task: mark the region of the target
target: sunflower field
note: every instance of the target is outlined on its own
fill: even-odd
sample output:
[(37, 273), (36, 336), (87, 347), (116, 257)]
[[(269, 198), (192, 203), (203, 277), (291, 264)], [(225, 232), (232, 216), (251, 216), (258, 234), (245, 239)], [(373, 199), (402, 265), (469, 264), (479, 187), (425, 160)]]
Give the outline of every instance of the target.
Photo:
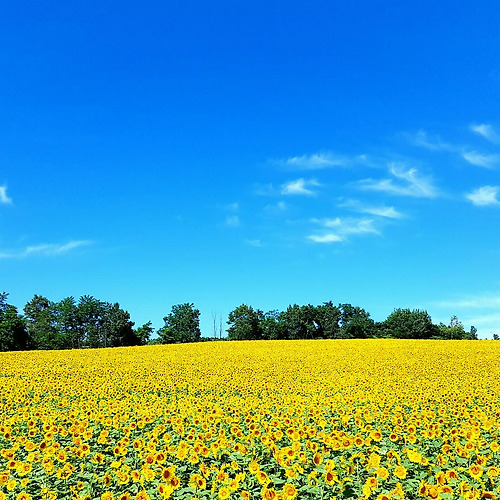
[(87, 350), (14, 352), (0, 354), (0, 500), (61, 499), (87, 500), (208, 499), (405, 499), (500, 498), (500, 342), (482, 341), (369, 340), (211, 342), (194, 344)]

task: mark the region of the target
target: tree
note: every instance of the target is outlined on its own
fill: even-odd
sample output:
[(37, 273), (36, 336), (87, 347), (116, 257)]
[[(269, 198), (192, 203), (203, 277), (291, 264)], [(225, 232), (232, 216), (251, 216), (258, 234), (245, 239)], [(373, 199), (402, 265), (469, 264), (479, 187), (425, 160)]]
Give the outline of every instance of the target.
[(339, 323), (341, 318), (341, 310), (330, 301), (328, 301), (319, 306), (316, 307), (315, 316), (315, 320), (318, 326), (319, 331), (318, 333), (318, 337), (332, 339), (341, 337), (340, 332), (340, 327)]
[(317, 317), (317, 311), (315, 307), (310, 304), (302, 306), (296, 304), (288, 306), (287, 310), (280, 314), (280, 320), (282, 321), (285, 334), (285, 338), (292, 339), (313, 339), (321, 336), (322, 332)]
[(118, 303), (111, 304), (109, 303), (105, 303), (103, 309), (102, 328), (105, 341), (105, 345), (112, 347), (125, 346), (131, 346), (140, 344), (140, 341), (133, 330), (134, 322), (130, 321), (130, 314), (126, 311), (120, 308)]
[(93, 348), (103, 347), (107, 347), (109, 342), (104, 329), (104, 318), (106, 303), (98, 300), (92, 296), (88, 295), (80, 296), (77, 308), (77, 323), (81, 333), (81, 338), (82, 346)]
[(175, 343), (196, 342), (200, 340), (201, 334), (199, 326), (199, 321), (200, 311), (194, 308), (194, 303), (186, 303), (173, 306), (170, 314), (163, 318), (165, 325), (157, 331), (162, 343)]
[(19, 315), (16, 307), (7, 303), (8, 293), (0, 293), (0, 351), (23, 350), (27, 349), (28, 345), (28, 334), (22, 316)]
[(465, 331), (463, 324), (459, 321), (457, 316), (452, 316), (449, 325), (442, 324), (441, 322), (438, 326), (439, 334), (440, 338), (444, 339), (453, 340), (477, 340), (477, 329), (472, 325), (469, 332)]
[(472, 340), (478, 340), (477, 332), (477, 328), (476, 327), (472, 325), (470, 328), (470, 330), (467, 335), (467, 339)]
[(152, 327), (152, 323), (153, 322), (149, 321), (148, 322), (139, 327), (135, 329), (135, 335), (139, 341), (139, 345), (147, 345), (150, 340), (151, 336), (154, 332), (154, 328)]
[(395, 309), (388, 317), (384, 323), (385, 336), (404, 339), (428, 339), (434, 337), (439, 336), (439, 328), (433, 324), (430, 316), (425, 310)]
[(272, 340), (277, 340), (286, 338), (286, 332), (285, 325), (281, 319), (280, 314), (278, 310), (272, 310), (264, 314), (261, 322), (260, 323), (262, 330), (262, 338)]
[(439, 332), (439, 336), (444, 339), (457, 340), (464, 339), (467, 335), (464, 329), (463, 324), (459, 321), (457, 316), (452, 316), (449, 325), (442, 324), (441, 322), (438, 326)]
[(57, 326), (57, 316), (55, 303), (45, 297), (35, 294), (32, 300), (25, 305), (24, 310), (30, 346), (35, 349), (58, 349), (63, 347), (64, 342), (60, 332)]
[(252, 307), (245, 304), (242, 304), (229, 313), (227, 324), (230, 326), (227, 330), (229, 340), (257, 340), (263, 338), (263, 330), (262, 325), (263, 315), (262, 311), (253, 309)]
[(341, 311), (340, 318), (340, 338), (370, 338), (374, 336), (375, 332), (375, 325), (368, 312), (357, 306), (353, 306), (350, 304), (339, 304), (339, 310)]
[(58, 329), (58, 335), (60, 339), (60, 345), (64, 348), (72, 348), (74, 349), (82, 347), (83, 336), (83, 332), (79, 325), (78, 316), (78, 308), (76, 303), (74, 297), (70, 296), (61, 300), (60, 302), (54, 303), (54, 309), (56, 325), (56, 329)]

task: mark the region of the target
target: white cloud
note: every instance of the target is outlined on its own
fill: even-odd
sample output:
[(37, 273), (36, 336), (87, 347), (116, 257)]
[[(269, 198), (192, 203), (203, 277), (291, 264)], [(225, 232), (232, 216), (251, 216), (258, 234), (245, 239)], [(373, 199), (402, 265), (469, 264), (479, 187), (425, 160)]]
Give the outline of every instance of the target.
[(278, 202), (273, 204), (269, 204), (264, 207), (263, 212), (266, 216), (276, 216), (281, 215), (287, 211), (288, 210), (288, 206), (284, 201), (280, 201)]
[(500, 295), (488, 294), (480, 294), (476, 295), (472, 295), (461, 298), (456, 300), (446, 301), (440, 301), (436, 303), (439, 307), (450, 308), (462, 308), (481, 309), (500, 308)]
[(7, 186), (3, 185), (5, 186), (0, 186), (0, 203), (7, 204), (12, 204), (12, 200), (7, 194)]
[(494, 168), (500, 161), (500, 155), (496, 154), (482, 154), (475, 151), (462, 151), (462, 157), (468, 162), (473, 165), (482, 167), (487, 168)]
[(281, 186), (281, 194), (286, 195), (304, 195), (311, 196), (316, 195), (316, 192), (307, 187), (317, 187), (321, 185), (314, 179), (308, 180), (302, 178), (292, 181), (286, 183)]
[(370, 158), (365, 154), (350, 156), (339, 155), (331, 152), (320, 152), (314, 154), (290, 157), (290, 158), (274, 160), (270, 160), (271, 163), (277, 164), (288, 169), (297, 170), (315, 170), (339, 167), (349, 167), (360, 164), (366, 165), (370, 164)]
[(80, 247), (89, 245), (93, 242), (86, 240), (78, 240), (76, 241), (71, 241), (65, 244), (44, 244), (29, 246), (21, 250), (17, 251), (0, 253), (0, 258), (4, 259), (13, 258), (24, 258), (32, 256), (52, 256), (61, 255), (70, 252), (70, 251)]
[(416, 168), (412, 168), (406, 169), (395, 164), (391, 164), (388, 169), (394, 178), (376, 180), (372, 179), (365, 179), (358, 182), (361, 189), (368, 190), (385, 192), (389, 194), (403, 196), (432, 198), (438, 196), (438, 191), (433, 185), (431, 179), (426, 177), (420, 176)]
[(240, 225), (240, 220), (238, 215), (233, 215), (231, 216), (227, 216), (225, 220), (226, 225), (231, 227), (235, 227)]
[(415, 134), (405, 134), (414, 145), (433, 151), (454, 151), (456, 148), (450, 144), (443, 142), (438, 136), (430, 137), (424, 130), (420, 130)]
[(249, 245), (255, 247), (262, 247), (263, 245), (260, 239), (248, 239), (244, 241)]
[(402, 213), (396, 210), (393, 206), (389, 207), (383, 206), (374, 207), (370, 206), (366, 206), (356, 200), (349, 200), (336, 206), (346, 208), (353, 210), (357, 212), (364, 213), (381, 217), (393, 219), (400, 219), (404, 217)]
[(491, 142), (496, 144), (500, 143), (500, 134), (495, 131), (491, 125), (487, 124), (481, 124), (477, 125), (471, 125), (470, 128), (472, 131), (482, 136)]
[(494, 333), (500, 334), (500, 314), (498, 310), (500, 307), (500, 293), (479, 293), (477, 294), (465, 295), (452, 300), (448, 300), (435, 302), (435, 306), (457, 313), (464, 324), (473, 325), (478, 328), (478, 333), (481, 338), (490, 336)]
[(500, 201), (496, 198), (500, 188), (496, 186), (484, 186), (477, 189), (470, 193), (466, 194), (466, 198), (471, 201), (474, 205), (479, 206), (493, 206), (500, 205)]
[(306, 237), (316, 243), (328, 243), (339, 242), (344, 241), (342, 237), (334, 233), (326, 233), (322, 235), (310, 235)]
[(478, 326), (482, 327), (482, 330), (489, 329), (488, 333), (495, 333), (500, 334), (500, 313), (494, 313), (490, 314), (487, 314), (474, 317), (469, 317), (466, 322), (478, 327)]
[(254, 194), (261, 196), (270, 196), (276, 194), (275, 186), (271, 183), (265, 184), (260, 184), (256, 183), (258, 184), (254, 184)]
[(342, 218), (339, 217), (331, 219), (312, 219), (313, 223), (321, 225), (328, 230), (318, 234), (308, 236), (307, 238), (318, 243), (328, 243), (344, 241), (348, 235), (375, 234), (380, 234), (378, 230), (373, 225), (375, 221), (373, 219), (365, 218), (358, 219), (354, 218)]
[(320, 169), (339, 166), (344, 166), (346, 163), (346, 159), (329, 153), (316, 153), (318, 154), (305, 155), (298, 157), (292, 157), (285, 160), (280, 160), (279, 163), (289, 167), (308, 170), (309, 169)]
[(387, 218), (395, 219), (399, 219), (403, 217), (402, 213), (397, 211), (394, 207), (367, 207), (361, 210), (362, 212)]

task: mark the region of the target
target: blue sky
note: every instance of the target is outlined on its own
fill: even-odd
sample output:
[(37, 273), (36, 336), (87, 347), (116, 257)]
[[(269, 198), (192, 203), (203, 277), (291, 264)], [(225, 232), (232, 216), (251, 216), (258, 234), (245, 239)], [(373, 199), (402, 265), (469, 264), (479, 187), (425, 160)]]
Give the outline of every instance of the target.
[(222, 1), (114, 2), (6, 2), (0, 6), (0, 287), (20, 309), (36, 292), (54, 300), (86, 294), (121, 304), (139, 325), (151, 319), (157, 328), (174, 303), (194, 302), (201, 311), (202, 333), (211, 336), (213, 315), (226, 319), (229, 311), (243, 302), (264, 310), (284, 309), (291, 303), (349, 302), (364, 308), (381, 321), (396, 307), (425, 308), (436, 323), (457, 315), (467, 329), (474, 323), (482, 339), (500, 331), (500, 265), (500, 10), (494, 1), (431, 2), (355, 1), (347, 2)]

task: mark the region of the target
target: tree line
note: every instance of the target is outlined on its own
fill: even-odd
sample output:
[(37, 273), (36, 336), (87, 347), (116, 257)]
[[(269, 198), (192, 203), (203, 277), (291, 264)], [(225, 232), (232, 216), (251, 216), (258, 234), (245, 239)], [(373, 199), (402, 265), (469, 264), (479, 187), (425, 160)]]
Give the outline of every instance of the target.
[[(144, 345), (150, 343), (181, 343), (215, 339), (215, 326), (213, 339), (202, 337), (199, 324), (200, 311), (191, 303), (173, 305), (170, 313), (163, 318), (164, 325), (155, 331), (150, 321), (138, 327), (131, 321), (130, 314), (117, 303), (104, 302), (88, 295), (81, 296), (78, 301), (72, 296), (56, 302), (40, 295), (36, 295), (23, 307), (23, 312), (19, 313), (16, 307), (7, 302), (8, 293), (0, 293), (0, 351), (39, 349), (74, 349)], [(473, 326), (467, 332), (456, 316), (452, 317), (449, 325), (433, 323), (426, 310), (395, 309), (383, 322), (375, 322), (367, 311), (357, 306), (343, 303), (335, 305), (330, 301), (317, 306), (292, 304), (284, 311), (273, 310), (266, 313), (243, 303), (228, 314), (227, 340), (330, 339), (377, 338), (422, 339), (447, 339), (466, 340), (477, 339), (477, 330)]]
[(279, 339), (333, 339), (374, 338), (477, 340), (477, 329), (473, 326), (467, 332), (456, 316), (452, 317), (449, 325), (433, 323), (429, 314), (425, 310), (395, 309), (383, 322), (375, 322), (367, 311), (360, 307), (344, 303), (335, 306), (331, 301), (317, 306), (292, 304), (284, 311), (271, 311), (265, 313), (248, 305), (242, 304), (229, 313), (228, 326), (228, 340)]

